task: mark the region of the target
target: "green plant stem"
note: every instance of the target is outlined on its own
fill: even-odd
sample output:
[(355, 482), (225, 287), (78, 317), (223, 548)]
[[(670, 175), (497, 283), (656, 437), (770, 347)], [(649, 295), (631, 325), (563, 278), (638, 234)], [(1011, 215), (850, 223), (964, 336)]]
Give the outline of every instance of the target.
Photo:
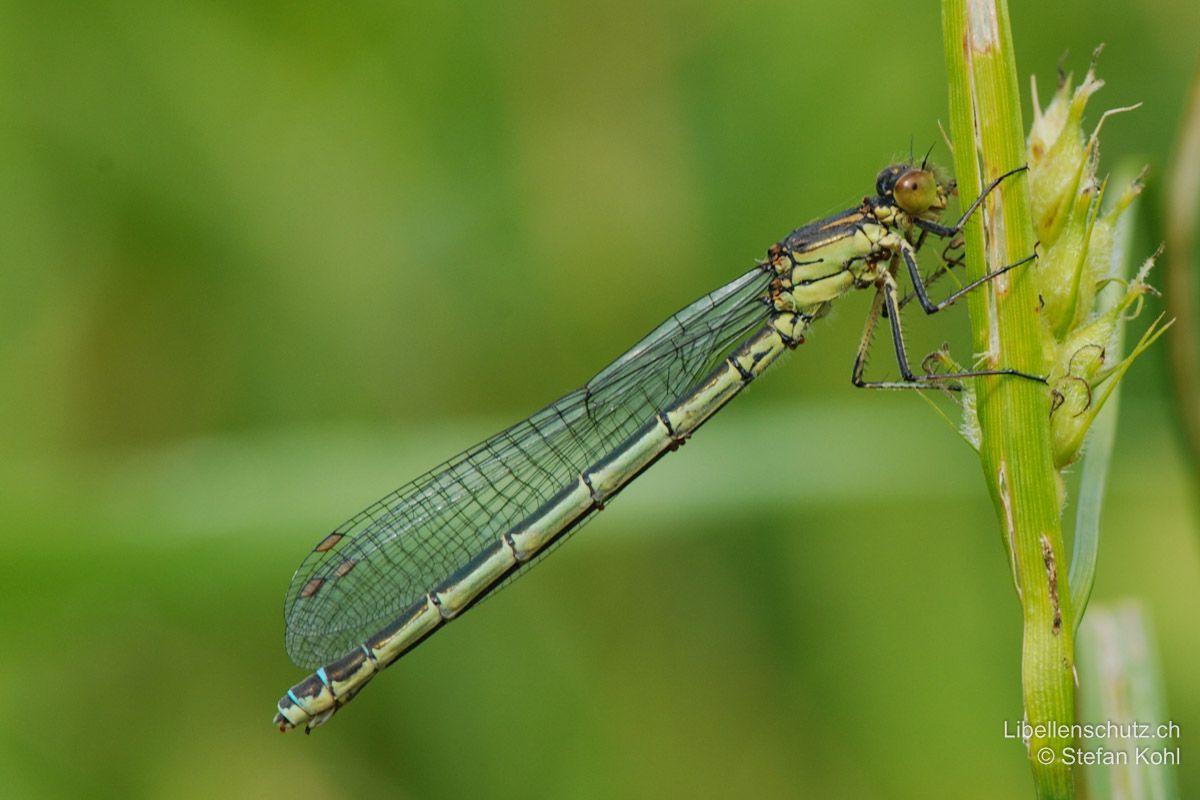
[[(976, 388), (981, 462), (999, 519), (1023, 613), (1022, 682), (1025, 717), (1035, 731), (1028, 745), (1038, 798), (1074, 798), (1073, 773), (1059, 755), (1074, 743), (1045, 726), (1068, 725), (1074, 721), (1073, 670), (1073, 627), (1058, 499), (1058, 483), (1052, 460), (1047, 388), (1036, 382), (1005, 377), (980, 379)], [(978, 195), (984, 182), (1025, 163), (1025, 143), (1006, 0), (943, 0), (943, 21), (950, 94), (951, 131), (960, 196), (967, 201)], [(982, 356), (984, 368), (1008, 367), (1045, 375), (1037, 297), (1031, 270), (1018, 270), (992, 281), (986, 290), (972, 293), (969, 303), (974, 350)], [(1005, 181), (986, 203), (984, 220), (974, 219), (965, 230), (967, 262), (971, 278), (1034, 253), (1035, 241), (1025, 173)], [(1049, 764), (1042, 762), (1046, 747), (1053, 753)]]

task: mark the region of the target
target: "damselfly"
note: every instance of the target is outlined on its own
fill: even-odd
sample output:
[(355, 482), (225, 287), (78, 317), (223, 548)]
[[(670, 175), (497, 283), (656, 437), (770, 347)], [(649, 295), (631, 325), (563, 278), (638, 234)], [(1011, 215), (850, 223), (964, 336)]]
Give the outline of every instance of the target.
[[(372, 677), (456, 617), (525, 570), (585, 522), (661, 456), (674, 450), (784, 352), (801, 344), (811, 323), (826, 313), (832, 301), (856, 288), (876, 289), (852, 373), (856, 386), (879, 388), (959, 387), (959, 379), (1000, 375), (1031, 376), (1009, 369), (916, 374), (909, 365), (902, 337), (898, 277), (904, 270), (925, 313), (936, 313), (973, 288), (1030, 259), (993, 271), (936, 303), (929, 298), (915, 255), (929, 234), (952, 242), (987, 194), (1016, 169), (993, 180), (953, 226), (939, 223), (955, 184), (912, 162), (888, 166), (877, 176), (875, 192), (855, 207), (801, 227), (768, 250), (766, 259), (730, 283), (684, 307), (577, 390), (384, 497), (320, 540), (295, 573), (286, 596), (286, 646), (294, 663), (317, 670), (280, 699), (275, 722), (284, 731), (302, 723), (311, 731), (353, 698)], [(863, 374), (866, 354), (881, 313), (888, 319), (901, 381), (865, 381)]]

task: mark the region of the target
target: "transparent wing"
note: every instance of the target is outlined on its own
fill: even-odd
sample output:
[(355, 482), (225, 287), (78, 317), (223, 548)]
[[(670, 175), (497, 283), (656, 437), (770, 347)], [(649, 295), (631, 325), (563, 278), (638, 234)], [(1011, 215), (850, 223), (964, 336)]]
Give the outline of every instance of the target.
[(309, 669), (343, 656), (520, 522), (695, 383), (715, 361), (767, 317), (770, 310), (763, 298), (772, 275), (758, 267), (680, 310), (584, 385), (524, 420), (473, 447), (376, 502), (326, 536), (303, 561), (292, 579), (285, 601), (286, 645), (290, 658), (298, 665)]

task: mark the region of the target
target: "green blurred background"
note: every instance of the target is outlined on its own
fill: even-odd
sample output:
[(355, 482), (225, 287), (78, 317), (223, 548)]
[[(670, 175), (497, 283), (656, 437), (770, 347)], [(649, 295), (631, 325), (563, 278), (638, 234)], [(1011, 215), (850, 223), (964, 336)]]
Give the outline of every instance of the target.
[[(1002, 737), (1004, 721), (1020, 719), (1019, 609), (975, 457), (920, 397), (855, 391), (847, 379), (867, 297), (846, 298), (798, 352), (532, 574), (414, 652), (314, 737), (280, 736), (270, 725), (275, 699), (302, 675), (283, 652), (281, 599), (295, 565), (332, 525), (437, 462), (574, 387), (676, 308), (736, 275), (795, 225), (857, 201), (889, 157), (938, 142), (947, 106), (938, 7), (767, 1), (723, 4), (620, 0), (612, 3), (3, 3), (0, 24), (0, 704), (0, 794), (24, 796), (598, 797), (737, 796), (904, 798), (1030, 796), (1024, 747)], [(1146, 600), (1158, 628), (1170, 707), (1186, 741), (1200, 733), (1197, 513), (1173, 430), (1159, 346), (1128, 377), (1094, 603), (1130, 595)], [(1134, 155), (1163, 175), (1197, 53), (1200, 7), (1192, 0), (1110, 4), (1079, 1), (1012, 5), (1019, 64), (1049, 94), (1060, 54), (1081, 75), (1094, 44), (1107, 42), (1093, 111), (1143, 100), (1143, 109), (1105, 124), (1104, 164)], [(967, 353), (964, 311), (915, 324), (916, 350), (948, 338)], [(1184, 747), (1183, 797), (1200, 795), (1200, 759)], [(1149, 228), (1134, 252), (1147, 254), (1161, 235)]]

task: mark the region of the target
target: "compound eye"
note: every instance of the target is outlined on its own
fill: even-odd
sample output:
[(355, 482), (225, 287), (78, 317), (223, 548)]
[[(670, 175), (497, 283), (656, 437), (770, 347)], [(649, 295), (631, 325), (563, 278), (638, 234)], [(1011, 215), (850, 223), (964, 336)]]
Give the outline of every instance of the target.
[(878, 175), (876, 179), (876, 192), (879, 196), (885, 197), (892, 194), (897, 179), (899, 175), (907, 171), (907, 168), (901, 165), (892, 165), (883, 169)]
[(924, 213), (937, 202), (937, 183), (932, 174), (926, 170), (910, 169), (901, 175), (897, 180), (893, 190), (893, 195), (900, 208), (910, 215), (918, 216)]

